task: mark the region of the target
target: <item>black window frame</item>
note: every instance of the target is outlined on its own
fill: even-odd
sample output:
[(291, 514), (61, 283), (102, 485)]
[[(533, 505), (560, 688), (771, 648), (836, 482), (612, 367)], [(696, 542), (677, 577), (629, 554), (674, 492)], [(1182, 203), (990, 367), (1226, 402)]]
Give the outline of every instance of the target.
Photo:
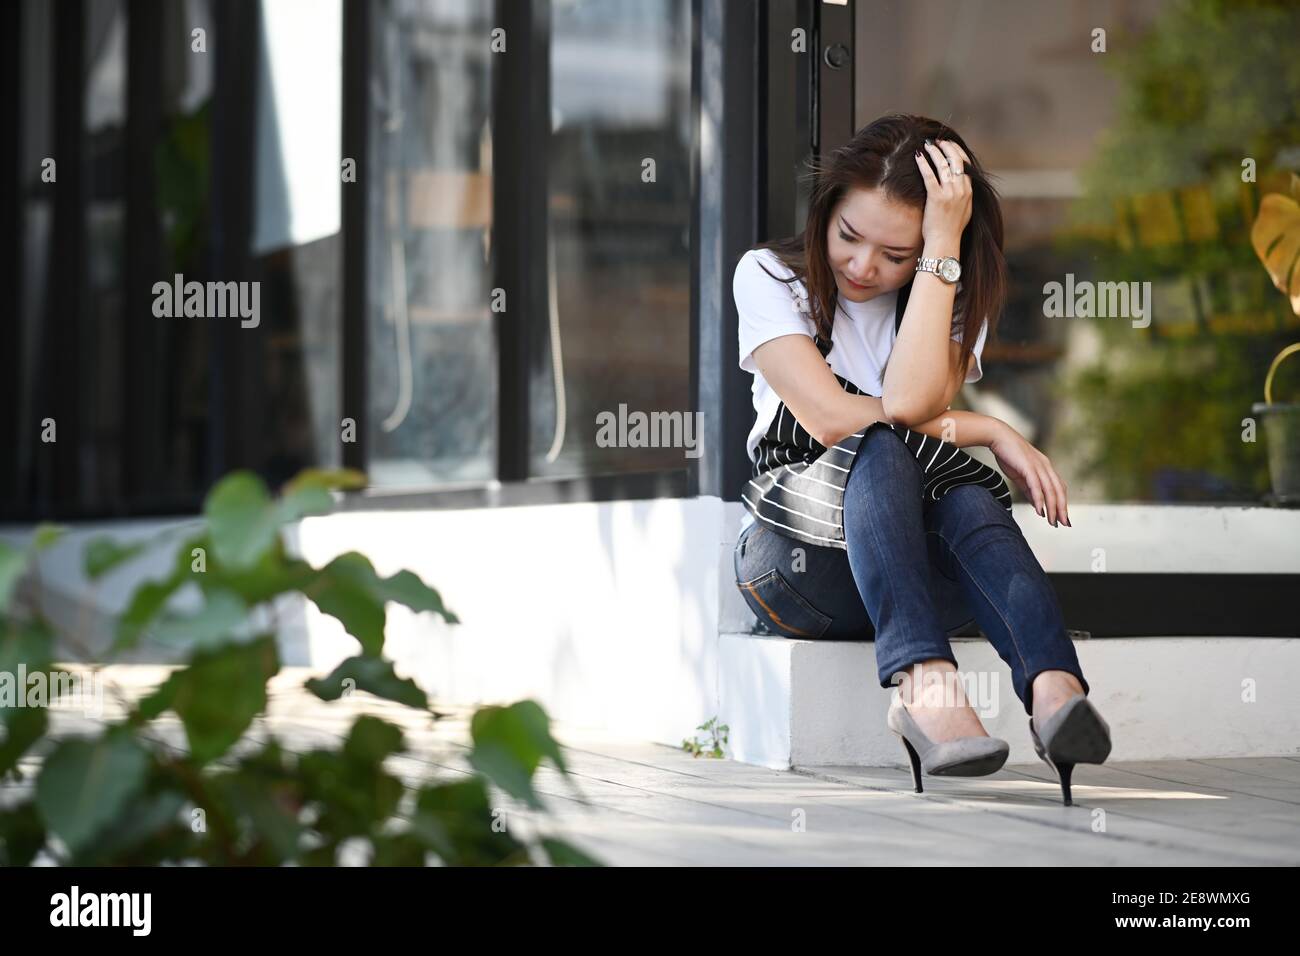
[[(77, 414), (81, 397), (75, 363), (59, 356), (76, 356), (88, 294), (85, 279), (83, 132), (86, 90), (83, 71), (60, 68), (83, 60), (86, 0), (67, 0), (52, 7), (56, 28), (46, 62), (54, 81), (52, 133), (56, 155), (78, 159), (60, 163), (49, 258), (78, 281), (53, 281), (51, 270), (43, 311), (37, 409), (48, 408), (58, 423), (60, 441), (40, 448), (25, 481), (11, 467), (0, 478), (0, 521), (127, 519), (198, 513), (206, 490), (243, 460), (242, 425), (261, 416), (258, 382), (248, 380), (254, 356), (236, 326), (212, 324), (209, 359), (211, 423), (201, 491), (170, 499), (146, 494), (144, 478), (158, 467), (151, 428), (124, 429), (121, 496), (84, 507), (80, 501)], [(507, 29), (511, 52), (493, 73), (494, 205), (493, 287), (509, 288), (531, 315), (545, 314), (546, 175), (537, 158), (546, 154), (550, 41), (550, 0), (495, 0), (494, 21)], [(421, 490), (370, 488), (341, 496), (336, 510), (456, 508), (696, 496), (719, 455), (711, 451), (674, 469), (552, 478), (528, 475), (529, 362), (541, 345), (536, 327), (523, 337), (493, 314), (498, 363), (498, 450), (494, 478), (483, 482), (437, 485)], [(229, 280), (253, 279), (251, 242), (259, 0), (222, 0), (212, 4), (213, 97), (210, 272)], [(343, 0), (342, 152), (358, 161), (357, 182), (341, 182), (341, 285), (339, 382), (341, 415), (356, 422), (356, 441), (341, 443), (339, 461), (364, 473), (367, 463), (367, 258), (365, 161), (368, 154), (368, 87), (375, 8), (367, 0)], [(160, 259), (152, 184), (154, 142), (161, 110), (158, 93), (160, 10), (152, 0), (134, 0), (126, 5), (129, 56), (124, 150), (137, 172), (124, 185), (127, 240), (123, 261), (126, 308), (146, 308)], [(691, 0), (691, 249), (699, 238), (700, 24), (704, 5), (725, 7), (731, 16), (748, 5), (725, 0)], [(17, 291), (23, 278), (19, 161), (21, 137), (12, 137), (2, 161), (8, 171), (3, 259)], [(0, 370), (12, 415), (2, 416), (3, 436), (15, 443), (23, 338), (21, 322), (4, 323)], [(699, 266), (691, 255), (689, 411), (700, 409)], [(21, 129), (20, 58), (11, 54), (1, 76), (9, 129)], [(123, 375), (124, 416), (143, 421), (157, 402), (133, 375)], [(148, 339), (134, 330), (124, 338), (121, 361), (151, 361)], [(22, 39), (22, 4), (8, 9), (5, 48), (16, 55)], [(706, 449), (721, 448), (720, 432), (715, 431), (704, 439)]]

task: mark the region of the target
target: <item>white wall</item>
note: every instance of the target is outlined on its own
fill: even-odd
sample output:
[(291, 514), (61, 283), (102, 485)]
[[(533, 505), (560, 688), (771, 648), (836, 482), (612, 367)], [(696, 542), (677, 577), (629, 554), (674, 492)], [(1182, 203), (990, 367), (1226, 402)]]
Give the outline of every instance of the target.
[[(315, 565), (351, 549), (366, 553), (384, 575), (408, 567), (436, 589), (463, 623), (455, 626), (390, 605), (388, 651), (403, 675), (412, 676), (445, 703), (503, 702), (534, 696), (557, 718), (675, 745), (718, 712), (718, 651), (720, 635), (746, 632), (754, 620), (733, 583), (732, 552), (742, 505), (708, 498), (589, 503), (483, 509), (339, 513), (305, 520), (291, 535), (290, 544)], [(1090, 571), (1097, 547), (1105, 550), (1109, 572), (1141, 571), (1300, 572), (1300, 510), (1168, 506), (1074, 505), (1072, 529), (1054, 529), (1022, 504), (1013, 513), (1048, 571)], [(176, 523), (149, 521), (80, 526), (40, 560), (43, 608), (63, 628), (94, 649), (108, 647), (110, 614), (120, 609), (135, 580), (162, 574), (167, 562), (162, 554), (119, 571), (94, 588), (80, 574), (80, 548), (86, 539), (107, 530), (129, 538)], [(327, 670), (356, 649), (337, 623), (308, 606), (289, 616), (281, 648), (284, 662)], [(21, 543), (29, 530), (0, 535)]]

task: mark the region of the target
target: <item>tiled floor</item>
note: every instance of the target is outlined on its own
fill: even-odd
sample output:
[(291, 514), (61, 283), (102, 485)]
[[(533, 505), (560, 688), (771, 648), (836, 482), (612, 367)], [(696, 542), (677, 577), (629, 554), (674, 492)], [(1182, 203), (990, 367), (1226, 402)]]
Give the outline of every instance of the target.
[[(781, 772), (725, 760), (696, 758), (674, 747), (619, 739), (600, 732), (556, 724), (552, 730), (565, 748), (569, 778), (546, 765), (534, 780), (548, 807), (545, 814), (512, 808), (512, 825), (563, 836), (612, 865), (1145, 865), (1300, 865), (1300, 755), (1229, 759), (1115, 763), (1076, 769), (1073, 807), (1062, 807), (1059, 788), (1046, 765), (1009, 765), (993, 776), (978, 778), (925, 778), (926, 793), (915, 794), (906, 768), (803, 767)], [(467, 711), (433, 722), (402, 707), (359, 694), (335, 703), (323, 703), (300, 689), (306, 672), (289, 668), (273, 681), (270, 713), (259, 723), (297, 752), (339, 738), (360, 711), (375, 713), (405, 727), (409, 754), (393, 760), (392, 769), (411, 784), (469, 773)], [(154, 685), (163, 671), (125, 666), (111, 670), (111, 678), (130, 695)], [(76, 733), (92, 723), (75, 713), (55, 712), (59, 733)], [(168, 739), (181, 740), (178, 724), (159, 726)]]

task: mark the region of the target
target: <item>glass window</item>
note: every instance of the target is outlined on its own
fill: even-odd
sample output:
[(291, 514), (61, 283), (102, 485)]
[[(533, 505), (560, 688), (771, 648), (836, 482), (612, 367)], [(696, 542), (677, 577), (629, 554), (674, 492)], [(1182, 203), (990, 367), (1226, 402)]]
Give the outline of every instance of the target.
[(372, 486), (416, 489), (457, 482), (481, 483), (496, 476), (496, 415), (497, 359), (490, 309), (491, 143), (491, 52), (489, 46), (494, 6), (477, 0), (375, 3), (369, 110), (370, 157), (357, 176), (368, 192), (369, 268), (369, 381), (368, 472)]
[(551, 139), (548, 153), (551, 314), (536, 318), (545, 329), (531, 387), (530, 472), (540, 476), (569, 476), (685, 467), (688, 461), (684, 447), (640, 447), (603, 441), (596, 419), (629, 421), (632, 414), (678, 413), (679, 431), (660, 435), (666, 441), (698, 435), (689, 411), (690, 299), (690, 7), (687, 0), (562, 0), (551, 4)]
[[(121, 362), (103, 362), (103, 356), (118, 353), (123, 338), (126, 205), (122, 174), (124, 165), (127, 82), (127, 13), (122, 0), (105, 0), (85, 6), (85, 37), (87, 68), (83, 125), (86, 147), (83, 170), (86, 180), (85, 226), (87, 266), (87, 291), (77, 353), (79, 390), (78, 430), (81, 443), (79, 486), (83, 502), (97, 503), (116, 499), (121, 492), (123, 407), (122, 402), (123, 380)], [(60, 361), (74, 360), (65, 354)]]
[(30, 503), (44, 508), (52, 489), (52, 457), (40, 440), (43, 420), (50, 412), (42, 393), (42, 361), (44, 321), (48, 308), (46, 275), (53, 250), (53, 196), (48, 184), (42, 181), (45, 160), (54, 158), (54, 78), (51, 58), (54, 42), (53, 8), (40, 0), (22, 0), (21, 84), (24, 102), (19, 133), (21, 226), (20, 265), (22, 272), (19, 339), (23, 354), (10, 365), (20, 372), (18, 408), (4, 410), (16, 416), (14, 431), (17, 441), (8, 465), (15, 470), (14, 485), (17, 500), (5, 503), (5, 511), (20, 515), (23, 507)]
[[(908, 109), (952, 122), (1000, 180), (1012, 290), (999, 332), (985, 350), (985, 379), (963, 390), (969, 406), (1006, 419), (1050, 456), (1077, 501), (1256, 501), (1269, 489), (1263, 441), (1243, 441), (1243, 420), (1261, 397), (1267, 365), (1300, 325), (1253, 252), (1249, 232), (1263, 194), (1286, 190), (1300, 127), (1300, 59), (1294, 54), (1300, 11), (1293, 3), (1077, 2), (1065, 5), (1018, 2), (972, 3), (953, 0), (861, 3), (858, 9), (857, 126), (907, 103)], [(1242, 181), (1247, 158), (1258, 167), (1255, 181)]]
[[(147, 254), (156, 271), (149, 282), (173, 280), (176, 274), (196, 279), (204, 276), (210, 262), (211, 187), (214, 78), (211, 50), (219, 40), (208, 2), (189, 0), (182, 4), (168, 4), (158, 8), (163, 54), (158, 65), (160, 126), (151, 147), (154, 160), (153, 204), (137, 211), (155, 217), (149, 231), (159, 247)], [(124, 362), (136, 396), (130, 403), (133, 429), (122, 437), (124, 446), (133, 444), (128, 465), (136, 474), (130, 489), (137, 505), (157, 507), (164, 502), (195, 502), (204, 490), (212, 468), (211, 442), (214, 413), (210, 383), (210, 331), (203, 319), (158, 319), (151, 314), (134, 324)], [(193, 30), (203, 30), (208, 53), (198, 53), (193, 49)]]
[(260, 282), (260, 316), (257, 326), (239, 329), (236, 339), (247, 340), (257, 361), (241, 377), (237, 387), (255, 390), (257, 404), (268, 412), (254, 427), (245, 429), (244, 457), (273, 485), (286, 481), (303, 468), (337, 466), (341, 461), (340, 334), (341, 258), (340, 222), (343, 11), (341, 0), (262, 0), (259, 28), (259, 66), (257, 75), (251, 252), (255, 276)]

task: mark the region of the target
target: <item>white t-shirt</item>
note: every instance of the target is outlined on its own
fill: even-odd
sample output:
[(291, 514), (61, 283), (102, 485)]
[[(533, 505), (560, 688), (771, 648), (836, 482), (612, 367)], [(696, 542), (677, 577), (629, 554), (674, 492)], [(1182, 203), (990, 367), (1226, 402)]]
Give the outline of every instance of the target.
[[(790, 290), (806, 303), (809, 294), (802, 282), (784, 283), (767, 274), (763, 267), (783, 279), (793, 274), (772, 250), (749, 250), (738, 263), (733, 276), (733, 293), (739, 317), (739, 367), (753, 374), (752, 395), (756, 418), (747, 440), (747, 452), (752, 463), (756, 447), (769, 426), (781, 402), (753, 361), (752, 350), (770, 339), (793, 333), (803, 334), (813, 339), (817, 329), (810, 315), (797, 309)], [(826, 360), (834, 372), (857, 385), (864, 393), (879, 396), (883, 391), (883, 370), (895, 339), (895, 312), (898, 292), (892, 291), (860, 304), (838, 296), (838, 310), (832, 330), (832, 347)], [(968, 384), (982, 379), (981, 355), (987, 332), (987, 320), (982, 325), (973, 351), (974, 360), (965, 380)], [(741, 530), (754, 521), (747, 509), (741, 522)], [(952, 339), (961, 342), (961, 328), (955, 326)]]

